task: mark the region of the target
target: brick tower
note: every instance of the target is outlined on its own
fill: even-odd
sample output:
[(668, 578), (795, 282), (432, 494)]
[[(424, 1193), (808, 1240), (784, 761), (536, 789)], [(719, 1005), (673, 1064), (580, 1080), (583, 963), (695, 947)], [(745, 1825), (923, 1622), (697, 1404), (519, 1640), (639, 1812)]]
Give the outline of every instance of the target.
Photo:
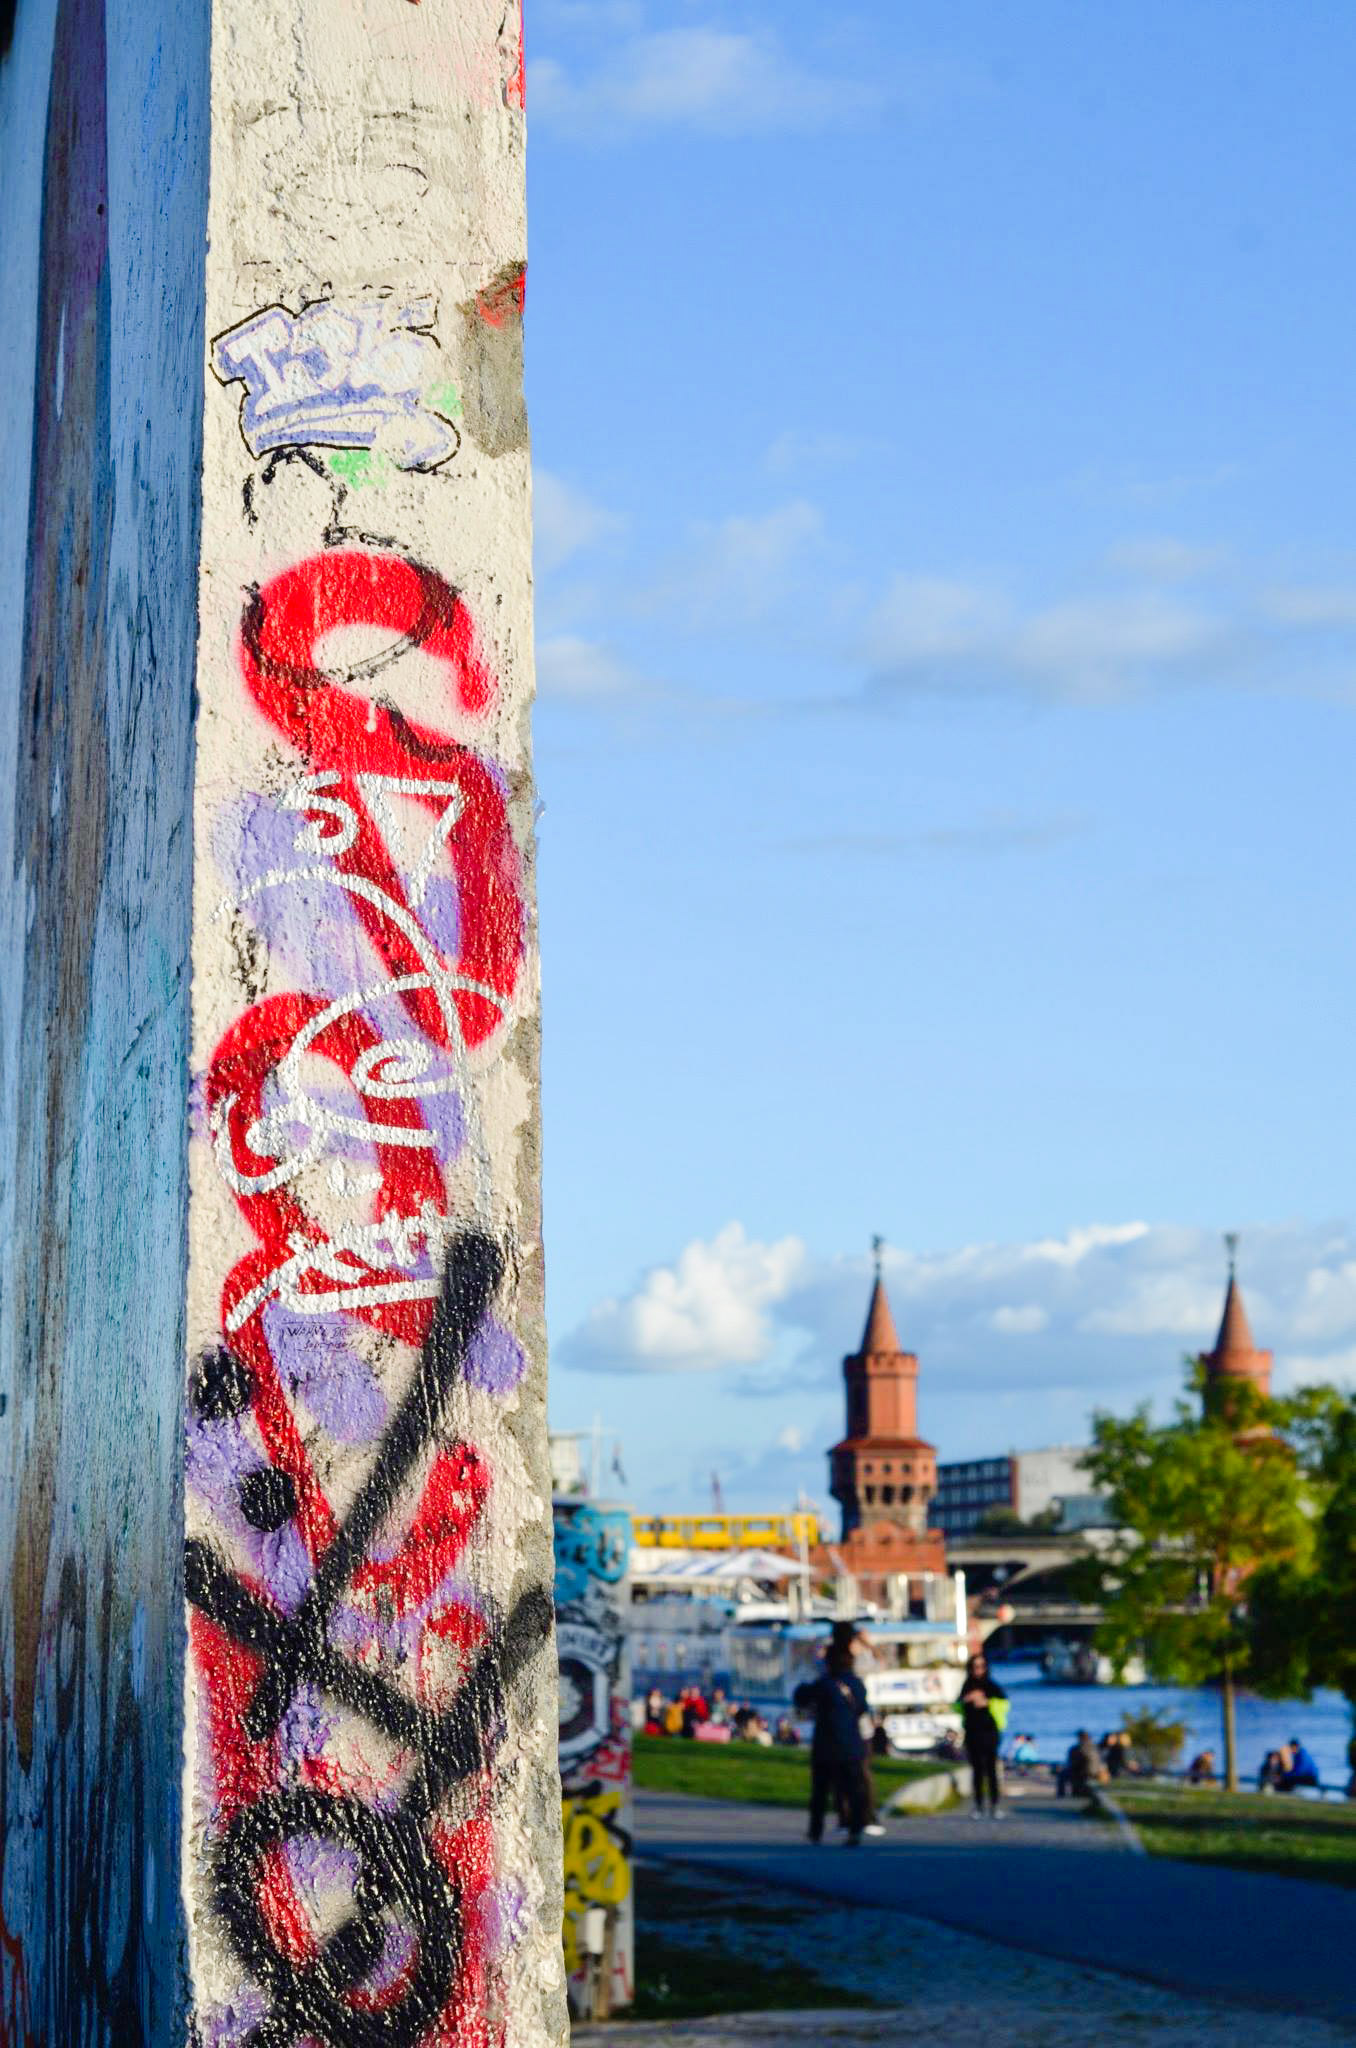
[(1222, 1319), (1214, 1349), (1203, 1356), (1210, 1385), (1242, 1381), (1250, 1382), (1262, 1396), (1269, 1396), (1273, 1357), (1272, 1351), (1258, 1348), (1255, 1344), (1236, 1278), (1237, 1236), (1231, 1233), (1225, 1239), (1229, 1257), (1229, 1274)]
[(938, 1568), (939, 1537), (928, 1529), (928, 1510), (937, 1485), (935, 1448), (917, 1435), (917, 1356), (900, 1345), (881, 1272), (881, 1244), (877, 1239), (875, 1277), (861, 1346), (843, 1360), (846, 1399), (846, 1435), (830, 1452), (830, 1490), (842, 1510), (842, 1549), (852, 1570), (891, 1571)]

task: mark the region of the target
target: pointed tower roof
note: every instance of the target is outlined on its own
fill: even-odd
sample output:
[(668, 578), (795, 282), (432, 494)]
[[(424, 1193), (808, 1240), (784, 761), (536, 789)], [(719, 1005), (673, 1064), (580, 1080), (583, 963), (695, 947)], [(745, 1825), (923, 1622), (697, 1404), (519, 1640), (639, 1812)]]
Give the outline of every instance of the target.
[(1250, 1380), (1263, 1395), (1269, 1393), (1273, 1353), (1256, 1346), (1236, 1276), (1237, 1237), (1231, 1233), (1226, 1239), (1229, 1256), (1229, 1276), (1222, 1317), (1214, 1349), (1205, 1354), (1204, 1364), (1211, 1380)]
[(1228, 1284), (1222, 1318), (1212, 1357), (1218, 1360), (1227, 1354), (1254, 1354), (1256, 1348), (1239, 1287), (1232, 1272)]
[(898, 1336), (883, 1280), (878, 1273), (875, 1280), (859, 1355), (865, 1356), (902, 1352), (903, 1348)]

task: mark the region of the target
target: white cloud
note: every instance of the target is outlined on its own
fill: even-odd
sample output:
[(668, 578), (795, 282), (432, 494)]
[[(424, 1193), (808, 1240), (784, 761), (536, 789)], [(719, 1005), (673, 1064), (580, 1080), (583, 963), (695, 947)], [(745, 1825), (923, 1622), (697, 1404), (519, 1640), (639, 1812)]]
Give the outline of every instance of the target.
[(754, 623), (769, 615), (804, 572), (823, 536), (824, 523), (821, 511), (803, 499), (796, 499), (759, 515), (733, 515), (720, 521), (695, 525), (689, 544), (642, 601), (646, 607), (674, 612), (688, 627)]
[(810, 131), (864, 118), (885, 103), (880, 88), (850, 76), (832, 76), (796, 62), (771, 31), (739, 32), (710, 25), (635, 32), (615, 43), (591, 71), (572, 70), (555, 57), (539, 57), (528, 66), (528, 104), (534, 121), (601, 144), (638, 130), (683, 128), (728, 135)]
[(1133, 1337), (1165, 1337), (1199, 1343), (1219, 1310), (1219, 1288), (1200, 1278), (1182, 1272), (1138, 1274), (1124, 1290), (1123, 1298), (1109, 1306), (1092, 1309), (1081, 1318), (1077, 1327), (1084, 1332)]
[(707, 1372), (731, 1365), (754, 1366), (767, 1358), (775, 1335), (768, 1311), (784, 1299), (804, 1266), (804, 1246), (793, 1236), (768, 1244), (748, 1238), (739, 1222), (731, 1222), (710, 1240), (692, 1240), (671, 1264), (652, 1267), (632, 1294), (600, 1303), (564, 1347), (569, 1363), (595, 1370)]
[(1014, 688), (1051, 699), (1100, 700), (1128, 694), (1153, 684), (1201, 675), (1212, 658), (1222, 659), (1234, 639), (1231, 623), (1202, 600), (1189, 602), (1150, 585), (1133, 591), (1113, 590), (1024, 609), (994, 585), (946, 578), (899, 576), (892, 582), (867, 627), (866, 653), (882, 685), (913, 690), (979, 691)]
[(604, 644), (579, 635), (559, 634), (538, 641), (536, 652), (538, 685), (541, 694), (560, 698), (581, 699), (610, 697), (634, 688), (635, 678), (622, 661)]
[[(1180, 1389), (1182, 1358), (1210, 1348), (1217, 1330), (1225, 1286), (1224, 1247), (1213, 1229), (1129, 1221), (1085, 1225), (1040, 1238), (886, 1254), (886, 1276), (902, 1342), (921, 1356), (920, 1418), (924, 1432), (940, 1443), (982, 1434), (977, 1394), (1007, 1439), (1031, 1444), (1065, 1438), (1094, 1405), (1126, 1406), (1141, 1398), (1168, 1399)], [(673, 1263), (655, 1267), (629, 1297), (601, 1304), (562, 1349), (570, 1364), (610, 1370), (683, 1371), (731, 1367), (730, 1390), (754, 1398), (816, 1391), (837, 1402), (841, 1357), (858, 1342), (871, 1280), (865, 1257), (815, 1258), (795, 1239), (761, 1245), (732, 1224), (709, 1241), (695, 1240)], [(1344, 1226), (1257, 1226), (1243, 1232), (1242, 1285), (1256, 1340), (1276, 1353), (1278, 1389), (1314, 1377), (1356, 1378), (1356, 1232)]]
[(1109, 550), (1082, 590), (1051, 598), (1023, 596), (999, 576), (897, 574), (869, 613), (859, 646), (875, 695), (941, 693), (958, 696), (1004, 691), (1050, 702), (1105, 702), (1167, 689), (1216, 684), (1350, 701), (1356, 692), (1356, 577), (1350, 583), (1280, 583), (1269, 579), (1263, 564), (1236, 562), (1228, 552), (1161, 537), (1127, 541)]
[(620, 529), (622, 520), (548, 470), (536, 468), (533, 477), (534, 554), (538, 568), (549, 571), (559, 567), (572, 556)]
[(1037, 1303), (1018, 1305), (1003, 1304), (993, 1311), (989, 1321), (996, 1332), (1006, 1335), (1027, 1335), (1038, 1334), (1047, 1328), (1049, 1321), (1048, 1311)]
[(778, 1448), (794, 1455), (804, 1448), (805, 1438), (803, 1430), (794, 1425), (786, 1425), (778, 1434), (775, 1441)]

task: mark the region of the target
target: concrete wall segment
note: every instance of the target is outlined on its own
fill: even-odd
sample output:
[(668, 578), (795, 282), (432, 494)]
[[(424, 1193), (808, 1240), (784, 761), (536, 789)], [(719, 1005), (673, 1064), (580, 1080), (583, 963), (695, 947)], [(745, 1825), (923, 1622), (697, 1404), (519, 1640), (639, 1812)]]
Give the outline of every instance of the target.
[(529, 473), (520, 377), (525, 245), (520, 20), (505, 0), (295, 0), (287, 6), (215, 0), (193, 965), (194, 1105), (188, 1330), (189, 1847), (184, 1870), (198, 2030), (216, 2048), (294, 2040), (546, 2044), (562, 2040), (561, 1892), (538, 1175), (537, 974), (533, 895)]

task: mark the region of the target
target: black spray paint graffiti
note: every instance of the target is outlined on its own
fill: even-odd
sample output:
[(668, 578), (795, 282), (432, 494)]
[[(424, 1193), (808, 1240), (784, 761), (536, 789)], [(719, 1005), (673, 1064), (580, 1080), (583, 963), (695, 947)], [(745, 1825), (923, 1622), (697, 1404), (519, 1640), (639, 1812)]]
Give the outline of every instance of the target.
[[(378, 1812), (357, 1800), (296, 1787), (273, 1792), (237, 1812), (216, 1849), (214, 1901), (238, 1957), (270, 1998), (272, 2011), (250, 2036), (249, 2048), (285, 2048), (309, 2037), (338, 2048), (387, 2048), (416, 2042), (442, 2011), (454, 1983), (463, 1936), (455, 1884), (430, 1847), (429, 1827), (453, 1787), (487, 1768), (504, 1728), (506, 1689), (549, 1639), (553, 1607), (545, 1589), (528, 1591), (487, 1641), (449, 1709), (435, 1712), (331, 1646), (330, 1617), (371, 1550), (415, 1463), (435, 1437), (471, 1341), (500, 1284), (504, 1259), (485, 1236), (468, 1232), (451, 1245), (441, 1293), (414, 1378), (385, 1435), (377, 1459), (347, 1516), (316, 1566), (310, 1592), (289, 1619), (239, 1581), (206, 1541), (191, 1540), (186, 1551), (187, 1598), (216, 1626), (262, 1659), (263, 1670), (243, 1720), (246, 1736), (260, 1742), (277, 1728), (300, 1687), (307, 1684), (362, 1717), (414, 1756), (414, 1767), (393, 1810)], [(303, 1962), (280, 1947), (261, 1897), (270, 1853), (304, 1839), (338, 1847), (357, 1860), (350, 1916)], [(379, 1960), (392, 1925), (414, 1936), (418, 1958), (400, 1981), (398, 2001), (365, 2010), (360, 1988)], [(231, 1400), (230, 1376), (217, 1368), (199, 1383), (199, 1400)]]

